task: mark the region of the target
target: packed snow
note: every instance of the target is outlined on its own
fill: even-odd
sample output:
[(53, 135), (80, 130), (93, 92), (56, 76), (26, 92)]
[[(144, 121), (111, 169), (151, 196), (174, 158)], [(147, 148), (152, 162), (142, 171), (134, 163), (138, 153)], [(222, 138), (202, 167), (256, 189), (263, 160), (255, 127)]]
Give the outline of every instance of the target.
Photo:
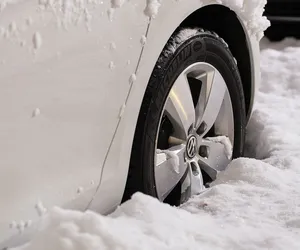
[(290, 38), (281, 43), (274, 44), (264, 41), (261, 59), (262, 83), (257, 97), (255, 109), (248, 128), (246, 153), (250, 158), (242, 158), (234, 160), (224, 172), (219, 173), (217, 179), (206, 192), (192, 198), (179, 208), (169, 206), (161, 203), (157, 200), (139, 193), (135, 194), (132, 199), (121, 205), (115, 212), (108, 216), (102, 216), (90, 211), (84, 213), (76, 211), (69, 211), (58, 208), (53, 209), (44, 219), (41, 230), (29, 244), (17, 249), (36, 250), (68, 250), (77, 249), (84, 250), (109, 249), (138, 250), (169, 249), (240, 249), (300, 249), (300, 144), (299, 116), (300, 104), (300, 43)]
[(211, 137), (205, 138), (208, 140), (212, 142), (214, 142), (222, 144), (224, 146), (224, 150), (226, 155), (229, 160), (232, 158), (233, 147), (231, 142), (229, 138), (226, 136), (219, 136), (215, 137)]

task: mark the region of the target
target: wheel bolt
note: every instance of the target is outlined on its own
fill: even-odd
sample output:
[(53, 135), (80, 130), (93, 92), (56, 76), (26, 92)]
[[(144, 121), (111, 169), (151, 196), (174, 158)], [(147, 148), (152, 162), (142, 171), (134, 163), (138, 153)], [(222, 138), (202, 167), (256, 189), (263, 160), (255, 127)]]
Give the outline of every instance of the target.
[(208, 146), (202, 145), (201, 147), (200, 145), (199, 151), (199, 155), (204, 158), (208, 158), (209, 153), (209, 149)]
[(197, 134), (201, 135), (205, 132), (207, 128), (207, 124), (203, 121), (200, 125), (197, 131)]

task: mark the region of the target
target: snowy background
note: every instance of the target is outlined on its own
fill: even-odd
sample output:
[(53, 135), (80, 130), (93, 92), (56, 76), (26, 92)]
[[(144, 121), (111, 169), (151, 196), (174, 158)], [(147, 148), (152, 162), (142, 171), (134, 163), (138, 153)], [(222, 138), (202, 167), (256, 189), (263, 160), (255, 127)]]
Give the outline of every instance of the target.
[(299, 113), (300, 105), (300, 42), (287, 38), (284, 42), (272, 44), (265, 40), (261, 43), (262, 53), (261, 58), (262, 80), (260, 90), (257, 97), (255, 109), (248, 128), (246, 153), (248, 158), (244, 158), (233, 161), (225, 172), (219, 174), (211, 189), (199, 196), (193, 198), (180, 208), (171, 207), (160, 203), (154, 199), (141, 194), (134, 195), (132, 199), (119, 207), (116, 212), (108, 216), (103, 216), (90, 212), (67, 211), (56, 208), (45, 218), (44, 229), (33, 240), (28, 246), (22, 247), (28, 250), (96, 250), (103, 249), (130, 250), (141, 249), (145, 250), (184, 249), (290, 249), (300, 249), (300, 117)]

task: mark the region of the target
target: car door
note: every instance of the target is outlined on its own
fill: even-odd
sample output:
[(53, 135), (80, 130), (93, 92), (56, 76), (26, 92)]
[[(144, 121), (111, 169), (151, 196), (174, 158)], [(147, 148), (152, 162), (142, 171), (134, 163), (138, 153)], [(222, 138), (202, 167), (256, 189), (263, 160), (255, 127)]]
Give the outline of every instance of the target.
[(143, 12), (145, 1), (135, 0), (128, 1), (122, 6), (120, 1), (80, 0), (30, 0), (15, 2), (2, 1), (0, 5), (0, 167), (0, 245), (23, 233), (47, 211), (54, 206), (84, 210), (91, 200), (98, 186), (103, 162), (122, 112), (131, 82), (134, 78), (148, 22)]

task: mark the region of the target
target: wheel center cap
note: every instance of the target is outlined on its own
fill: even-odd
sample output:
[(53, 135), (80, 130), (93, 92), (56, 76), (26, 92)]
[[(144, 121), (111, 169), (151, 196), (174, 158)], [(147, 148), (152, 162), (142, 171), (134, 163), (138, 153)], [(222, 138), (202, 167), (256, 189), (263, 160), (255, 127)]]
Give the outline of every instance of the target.
[(190, 136), (187, 142), (186, 149), (186, 153), (187, 157), (191, 159), (195, 157), (197, 150), (197, 138), (193, 135), (191, 136)]

